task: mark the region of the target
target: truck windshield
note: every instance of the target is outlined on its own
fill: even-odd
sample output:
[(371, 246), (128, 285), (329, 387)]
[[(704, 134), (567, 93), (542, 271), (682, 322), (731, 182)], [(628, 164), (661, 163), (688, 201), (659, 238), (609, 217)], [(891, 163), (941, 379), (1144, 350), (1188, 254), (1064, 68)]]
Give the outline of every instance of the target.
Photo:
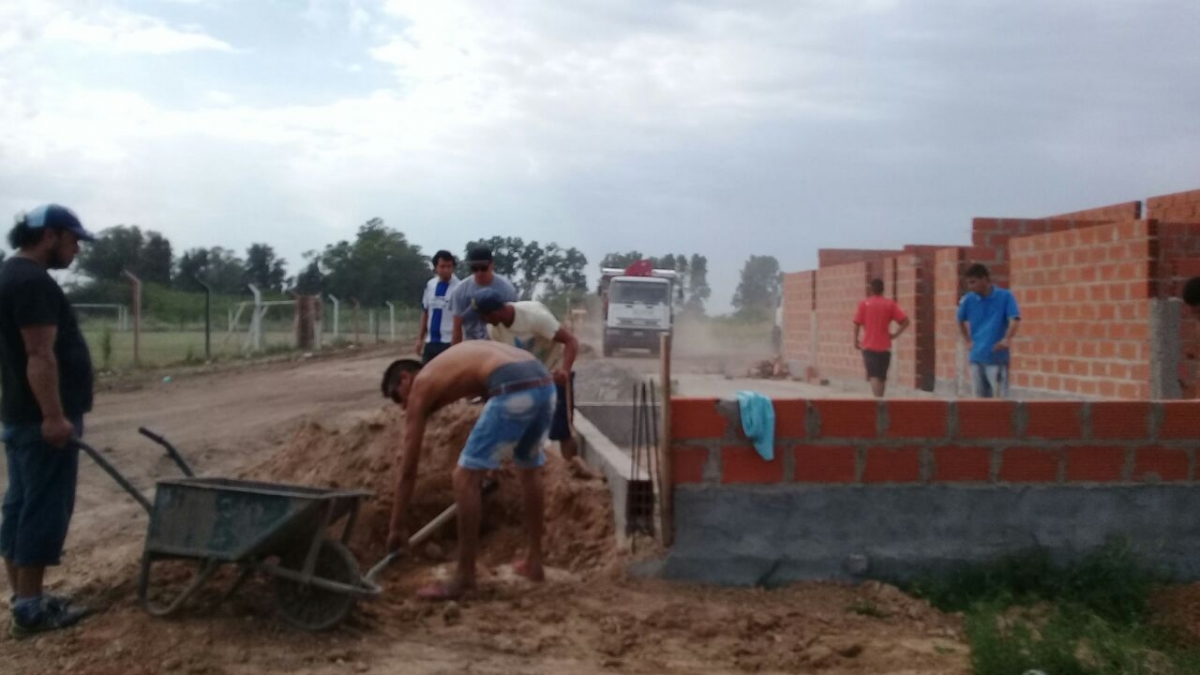
[(611, 287), (611, 296), (610, 300), (612, 303), (623, 304), (640, 303), (649, 305), (664, 304), (668, 303), (668, 296), (669, 292), (667, 284), (630, 282), (614, 282)]

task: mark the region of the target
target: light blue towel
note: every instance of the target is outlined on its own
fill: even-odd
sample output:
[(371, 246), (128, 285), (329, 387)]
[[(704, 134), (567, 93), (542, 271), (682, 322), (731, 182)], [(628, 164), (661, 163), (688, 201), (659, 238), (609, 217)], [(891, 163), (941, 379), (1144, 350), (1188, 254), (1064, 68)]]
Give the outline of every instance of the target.
[(775, 426), (775, 415), (772, 401), (761, 393), (750, 391), (737, 391), (741, 421), (744, 433), (753, 443), (756, 450), (765, 461), (774, 461), (774, 449), (773, 442)]

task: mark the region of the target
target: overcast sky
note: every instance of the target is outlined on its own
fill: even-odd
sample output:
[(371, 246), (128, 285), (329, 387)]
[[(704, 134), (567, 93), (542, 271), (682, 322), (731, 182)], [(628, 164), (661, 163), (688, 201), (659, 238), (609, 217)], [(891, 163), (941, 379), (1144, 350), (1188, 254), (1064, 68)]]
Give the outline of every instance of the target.
[(430, 252), (498, 233), (580, 247), (590, 258), (590, 275), (606, 251), (703, 253), (709, 257), (714, 310), (725, 311), (748, 255), (775, 254), (786, 271), (814, 268), (819, 247), (888, 247), (908, 243), (966, 243), (971, 216), (1037, 216), (1200, 187), (1200, 3), (1195, 0), (795, 0), (751, 2), (499, 0), (1, 0), (0, 5), (0, 215), (52, 200), (72, 206), (92, 229), (131, 223), (164, 232), (177, 248), (220, 245), (243, 251), (251, 242), (268, 242), (297, 266), (302, 252), (348, 237), (369, 217), (379, 216)]

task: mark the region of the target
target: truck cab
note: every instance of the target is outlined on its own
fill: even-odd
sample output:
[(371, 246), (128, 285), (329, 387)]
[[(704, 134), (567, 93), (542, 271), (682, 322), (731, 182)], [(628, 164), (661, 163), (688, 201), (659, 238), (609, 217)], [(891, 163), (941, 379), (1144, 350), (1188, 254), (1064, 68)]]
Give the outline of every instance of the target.
[(673, 331), (673, 290), (674, 270), (653, 270), (644, 261), (624, 270), (603, 267), (601, 278), (601, 294), (604, 299), (604, 321), (603, 352), (605, 356), (611, 356), (621, 349), (648, 349), (653, 355), (659, 352), (661, 335)]

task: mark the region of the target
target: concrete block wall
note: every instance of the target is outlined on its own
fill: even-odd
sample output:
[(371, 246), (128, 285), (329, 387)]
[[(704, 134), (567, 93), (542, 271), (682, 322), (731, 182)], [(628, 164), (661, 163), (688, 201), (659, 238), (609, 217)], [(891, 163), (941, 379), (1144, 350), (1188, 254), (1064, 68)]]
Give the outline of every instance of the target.
[(1182, 222), (1200, 222), (1200, 189), (1150, 198), (1146, 200), (1146, 217), (1152, 219)]
[[(867, 285), (875, 267), (869, 262), (858, 262), (822, 268), (816, 272), (818, 350), (815, 361), (818, 379), (864, 380), (864, 373), (861, 355), (853, 346), (853, 318), (858, 305), (865, 296)], [(878, 268), (882, 270), (882, 261), (878, 261)]]
[(1138, 552), (1182, 578), (1200, 578), (1200, 531), (1187, 518), (1162, 518), (1163, 513), (1193, 512), (1200, 504), (1197, 482), (1197, 448), (1200, 444), (1200, 402), (1096, 401), (776, 400), (775, 460), (765, 462), (740, 433), (740, 424), (718, 413), (718, 400), (677, 398), (671, 400), (676, 543), (665, 566), (669, 577), (723, 583), (762, 584), (813, 578), (901, 578), (947, 566), (1015, 553), (1038, 544), (1061, 559), (1083, 555), (1112, 537), (1131, 538)]
[(1023, 316), (1018, 348), (1013, 351), (1012, 386), (1034, 392), (1063, 392), (1091, 397), (1143, 399), (1151, 397), (1151, 345), (1150, 324), (1151, 302), (1155, 295), (1159, 245), (1154, 222), (1145, 220), (1075, 229), (1016, 239), (1010, 242), (1013, 271), (1011, 286)]

